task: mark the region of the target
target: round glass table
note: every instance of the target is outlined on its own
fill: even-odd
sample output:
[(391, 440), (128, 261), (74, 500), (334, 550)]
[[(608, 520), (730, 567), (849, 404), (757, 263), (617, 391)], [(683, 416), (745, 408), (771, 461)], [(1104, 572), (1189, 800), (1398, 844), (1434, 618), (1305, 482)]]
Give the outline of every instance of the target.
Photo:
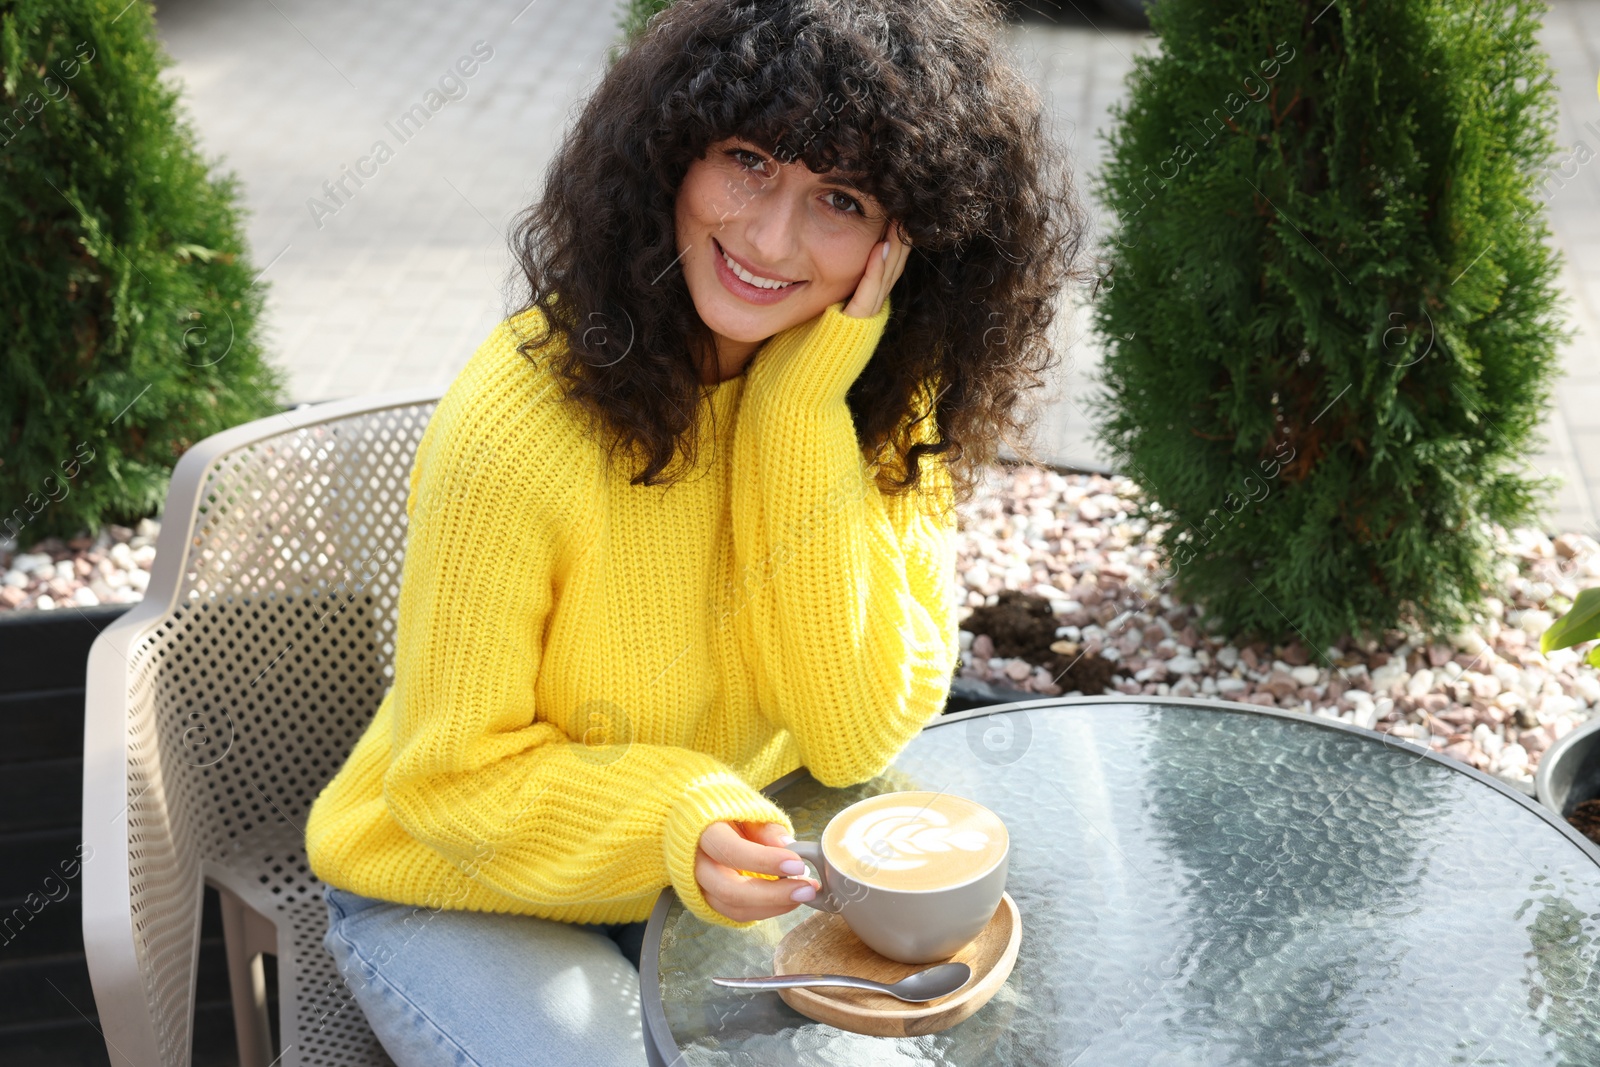
[(786, 1006), (776, 992), (742, 992), (712, 984), (711, 975), (769, 975), (778, 938), (814, 912), (804, 907), (746, 929), (711, 926), (686, 911), (669, 888), (649, 919), (640, 973), (647, 1051), (655, 1065), (787, 1065), (1131, 1067), (1135, 1065), (1600, 1065), (1600, 852), (1553, 814), (1495, 779), (1400, 739), (1326, 720), (1245, 705), (1104, 697), (1030, 701), (939, 717), (912, 740), (883, 775), (851, 788), (827, 788), (799, 770), (765, 790), (791, 814), (798, 836), (814, 839), (834, 812), (863, 797), (903, 789), (942, 790), (973, 798), (1004, 818), (1014, 841), (1007, 886), (1024, 919), (1019, 955), (1006, 984), (982, 1009), (947, 1031), (915, 1038), (869, 1038), (815, 1022)]

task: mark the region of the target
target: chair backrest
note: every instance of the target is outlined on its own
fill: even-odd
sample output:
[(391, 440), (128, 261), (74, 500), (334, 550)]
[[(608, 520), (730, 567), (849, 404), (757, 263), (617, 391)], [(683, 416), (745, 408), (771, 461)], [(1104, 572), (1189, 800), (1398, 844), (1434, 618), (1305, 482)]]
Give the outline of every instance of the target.
[[(228, 885), (263, 914), (320, 907), (321, 889), (304, 862), (303, 827), (312, 800), (340, 766), (390, 686), (410, 468), (438, 394), (416, 392), (299, 408), (221, 433), (192, 446), (177, 466), (168, 495), (152, 578), (144, 601), (101, 634), (91, 652), (87, 690), (84, 796), (84, 934), (95, 997), (113, 1063), (188, 1065), (203, 876)], [(316, 937), (314, 923), (294, 932), (294, 955), (314, 972), (284, 978), (280, 952), (280, 988), (290, 991), (337, 978)], [(288, 1063), (340, 1063), (337, 1053), (317, 1054), (304, 1019), (281, 1003), (282, 1030), (300, 1045)], [(342, 1025), (366, 1030), (357, 1008), (343, 1023), (316, 1028), (335, 1045)], [(327, 959), (327, 975), (315, 974), (317, 958)]]

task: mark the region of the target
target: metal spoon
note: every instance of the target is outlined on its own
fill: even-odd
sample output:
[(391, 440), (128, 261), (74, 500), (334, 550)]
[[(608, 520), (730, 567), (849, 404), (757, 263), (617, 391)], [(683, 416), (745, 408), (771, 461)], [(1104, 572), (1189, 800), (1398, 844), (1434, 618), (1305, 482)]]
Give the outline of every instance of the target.
[(953, 993), (966, 984), (971, 975), (971, 969), (966, 963), (953, 962), (936, 965), (914, 973), (893, 984), (887, 984), (852, 976), (811, 973), (789, 974), (766, 977), (713, 977), (711, 981), (724, 986), (757, 990), (817, 986), (840, 986), (884, 992), (908, 1002), (925, 1002)]

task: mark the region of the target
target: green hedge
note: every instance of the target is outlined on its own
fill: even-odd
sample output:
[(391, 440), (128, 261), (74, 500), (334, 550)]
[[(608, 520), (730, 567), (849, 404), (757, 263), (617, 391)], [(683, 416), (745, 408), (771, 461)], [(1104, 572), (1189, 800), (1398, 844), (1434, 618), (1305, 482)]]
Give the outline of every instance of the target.
[(0, 303), (5, 328), (0, 358), (0, 533), (23, 544), (150, 515), (160, 509), (172, 464), (197, 439), (280, 408), (281, 377), (264, 362), (255, 336), (264, 294), (246, 251), (235, 178), (210, 174), (179, 108), (178, 95), (157, 77), (168, 61), (156, 40), (149, 3), (121, 0), (0, 0)]
[(1181, 596), (1203, 604), (1226, 631), (1304, 639), (1319, 648), (1342, 636), (1412, 623), (1440, 633), (1469, 619), (1492, 569), (1488, 524), (1528, 522), (1546, 485), (1526, 470), (1564, 336), (1541, 198), (1554, 147), (1555, 93), (1536, 33), (1543, 6), (1530, 0), (1406, 0), (1370, 5), (1290, 0), (1162, 0), (1152, 11), (1161, 53), (1135, 61), (1129, 100), (1119, 110), (1098, 192), (1118, 219), (1093, 317), (1105, 343), (1103, 433), (1118, 464), (1148, 491)]

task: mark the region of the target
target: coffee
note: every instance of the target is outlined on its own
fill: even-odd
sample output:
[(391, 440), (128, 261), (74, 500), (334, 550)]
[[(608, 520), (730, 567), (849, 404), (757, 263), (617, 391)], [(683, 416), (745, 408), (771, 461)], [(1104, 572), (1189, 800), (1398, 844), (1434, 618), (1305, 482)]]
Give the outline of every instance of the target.
[(991, 811), (962, 797), (936, 792), (905, 791), (887, 794), (855, 803), (830, 821), (822, 839), (823, 850), (839, 872), (866, 885), (893, 890), (936, 890), (966, 883), (990, 870), (1007, 854), (1008, 838), (1005, 826)]

